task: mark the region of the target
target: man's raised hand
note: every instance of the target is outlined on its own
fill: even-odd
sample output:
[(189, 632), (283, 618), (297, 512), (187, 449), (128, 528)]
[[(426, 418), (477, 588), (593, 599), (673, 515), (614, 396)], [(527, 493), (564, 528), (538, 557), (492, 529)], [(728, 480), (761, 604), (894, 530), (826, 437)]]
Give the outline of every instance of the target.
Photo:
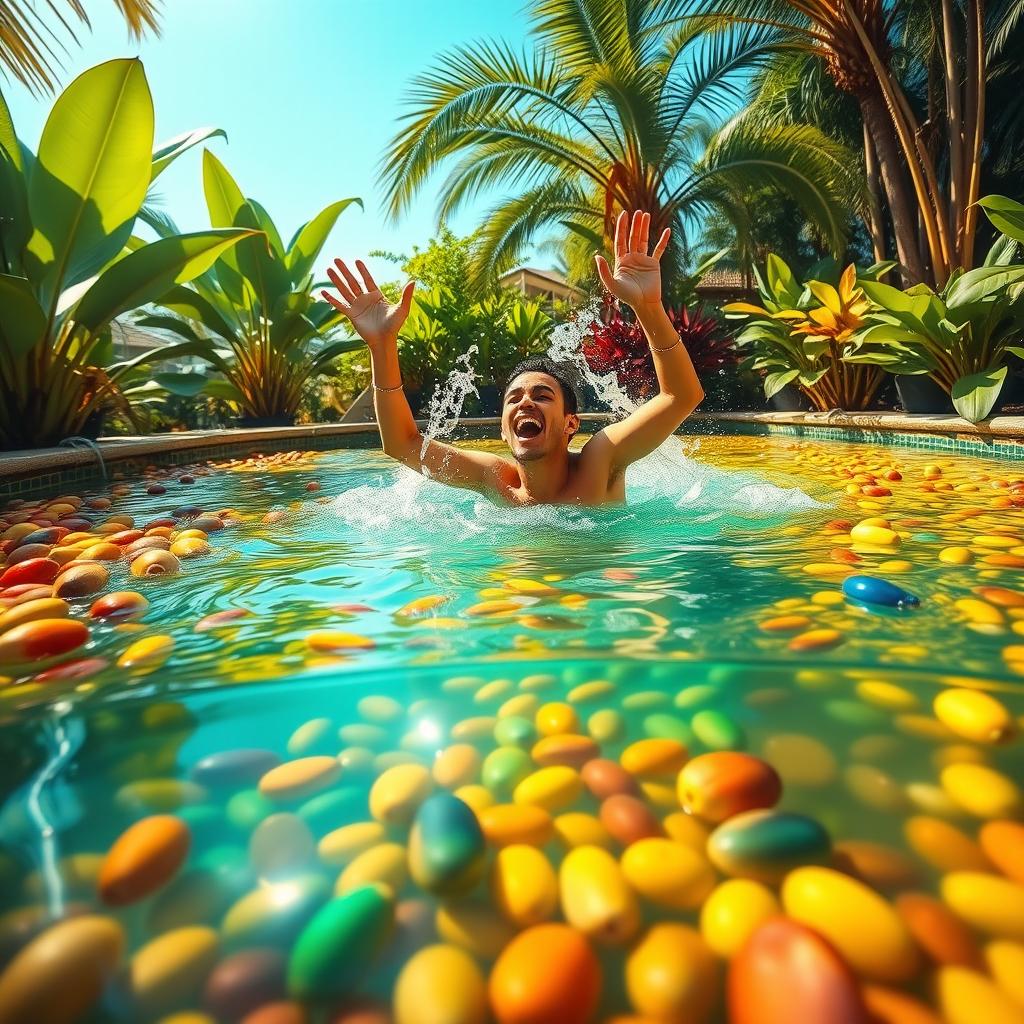
[(348, 318), (361, 338), (372, 348), (382, 343), (396, 338), (409, 313), (415, 286), (413, 280), (407, 283), (398, 304), (392, 306), (382, 294), (362, 260), (355, 260), (355, 265), (362, 279), (362, 285), (341, 259), (336, 259), (334, 267), (328, 268), (327, 275), (340, 294), (340, 299), (324, 289), (321, 293), (322, 297)]
[(615, 267), (613, 272), (603, 256), (596, 255), (598, 274), (605, 288), (618, 299), (634, 307), (658, 304), (661, 300), (660, 259), (668, 244), (671, 232), (665, 228), (652, 253), (648, 256), (650, 213), (634, 211), (631, 222), (628, 212), (622, 210), (616, 223), (615, 242)]

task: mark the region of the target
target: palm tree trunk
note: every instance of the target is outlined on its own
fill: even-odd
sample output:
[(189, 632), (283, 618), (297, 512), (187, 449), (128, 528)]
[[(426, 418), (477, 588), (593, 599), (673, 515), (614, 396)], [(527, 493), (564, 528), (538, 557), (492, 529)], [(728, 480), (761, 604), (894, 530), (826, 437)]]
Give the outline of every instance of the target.
[(867, 210), (865, 219), (871, 240), (874, 259), (877, 262), (886, 259), (886, 245), (885, 230), (881, 202), (881, 184), (878, 164), (873, 143), (866, 122), (863, 122), (863, 131), (865, 166), (868, 190)]
[(878, 167), (888, 202), (898, 259), (903, 266), (904, 285), (909, 286), (924, 281), (927, 275), (926, 267), (918, 241), (916, 210), (911, 202), (900, 150), (885, 101), (879, 93), (873, 89), (858, 96), (865, 130), (870, 136), (878, 162)]

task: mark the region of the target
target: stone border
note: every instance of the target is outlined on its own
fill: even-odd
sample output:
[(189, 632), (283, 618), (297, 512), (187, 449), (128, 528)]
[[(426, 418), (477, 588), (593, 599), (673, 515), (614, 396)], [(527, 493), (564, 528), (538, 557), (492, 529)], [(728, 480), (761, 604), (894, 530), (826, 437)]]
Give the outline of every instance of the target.
[[(728, 425), (728, 432), (800, 436), (816, 439), (888, 444), (1024, 460), (1024, 417), (996, 417), (976, 425), (954, 416), (921, 416), (895, 412), (848, 413), (835, 411), (790, 413), (771, 412), (695, 413), (683, 428), (684, 434), (703, 433), (702, 424)], [(101, 440), (96, 446), (106, 466), (115, 464), (120, 473), (138, 472), (157, 459), (162, 464), (183, 464), (201, 458), (236, 458), (254, 451), (267, 452), (300, 448), (330, 450), (346, 447), (372, 447), (378, 436), (375, 422), (247, 429), (194, 431), (139, 437), (114, 437)], [(96, 484), (102, 480), (97, 453), (91, 447), (55, 448), (0, 453), (0, 496), (11, 496), (81, 482)], [(494, 433), (501, 420), (494, 417), (467, 417), (459, 423), (484, 435)], [(608, 413), (582, 414), (583, 422), (602, 423), (612, 418)], [(428, 421), (416, 420), (422, 428)]]

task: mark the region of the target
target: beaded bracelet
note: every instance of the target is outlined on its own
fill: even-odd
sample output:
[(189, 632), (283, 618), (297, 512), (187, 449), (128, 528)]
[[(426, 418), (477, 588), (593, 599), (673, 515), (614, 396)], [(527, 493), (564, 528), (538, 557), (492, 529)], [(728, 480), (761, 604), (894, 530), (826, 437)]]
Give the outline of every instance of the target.
[(667, 351), (673, 348), (681, 342), (681, 338), (677, 337), (676, 341), (670, 345), (665, 347), (660, 348), (650, 345), (651, 350), (657, 352), (662, 352)]
[(381, 392), (393, 392), (404, 389), (404, 383), (394, 387), (387, 388), (383, 388), (373, 383), (373, 387), (376, 391)]

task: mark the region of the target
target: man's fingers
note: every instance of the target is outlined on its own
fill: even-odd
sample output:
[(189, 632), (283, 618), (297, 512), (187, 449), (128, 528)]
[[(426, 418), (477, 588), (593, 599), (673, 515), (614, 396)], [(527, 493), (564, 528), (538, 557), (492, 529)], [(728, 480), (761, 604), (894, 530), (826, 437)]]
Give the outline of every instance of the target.
[(400, 309), (404, 318), (408, 316), (411, 306), (415, 285), (414, 281), (408, 282), (403, 291), (400, 303)]
[(629, 251), (635, 253), (640, 251), (639, 245), (642, 223), (642, 215), (640, 211), (634, 211), (630, 227), (629, 244)]
[(328, 276), (343, 298), (349, 303), (354, 302), (354, 296), (346, 284), (339, 275), (333, 268), (328, 268), (327, 272)]
[(670, 228), (665, 228), (652, 254), (654, 259), (660, 259), (667, 247), (670, 238), (671, 232)]
[(606, 259), (600, 255), (595, 256), (599, 278), (606, 289), (612, 291), (613, 278)]
[(334, 262), (343, 275), (353, 295), (358, 295), (362, 294), (362, 288), (355, 277), (342, 260), (338, 259)]
[(615, 254), (617, 259), (627, 254), (628, 250), (627, 225), (627, 219), (628, 215), (626, 211), (622, 211), (616, 221), (615, 240)]
[(377, 290), (377, 286), (368, 269), (362, 260), (356, 259), (355, 264), (366, 287), (367, 291), (372, 291)]
[(326, 290), (322, 290), (320, 294), (325, 300), (341, 312), (346, 315), (348, 314), (348, 307)]

